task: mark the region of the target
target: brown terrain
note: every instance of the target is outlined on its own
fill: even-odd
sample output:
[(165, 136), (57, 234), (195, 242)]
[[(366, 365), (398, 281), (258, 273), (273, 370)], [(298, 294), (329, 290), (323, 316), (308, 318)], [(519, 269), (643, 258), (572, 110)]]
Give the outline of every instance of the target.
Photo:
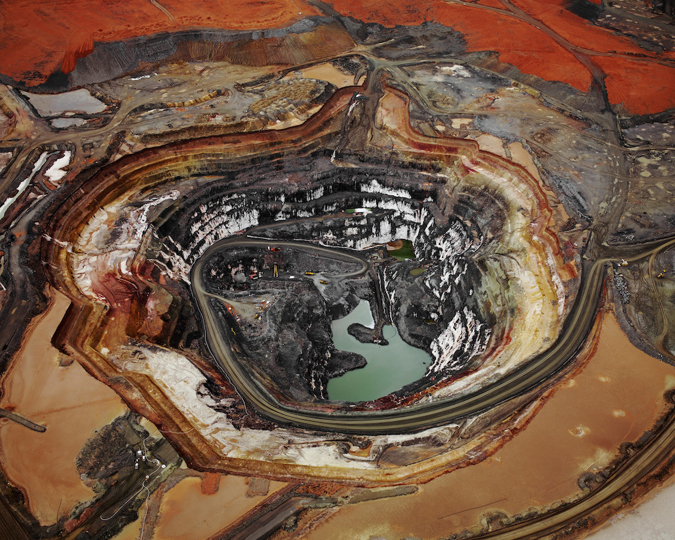
[(490, 457), (479, 464), (454, 471), (422, 485), (417, 493), (395, 500), (373, 501), (343, 508), (316, 527), (307, 539), (331, 538), (342, 540), (368, 536), (436, 538), (482, 527), (487, 515), (515, 516), (551, 508), (583, 494), (579, 481), (584, 473), (598, 473), (618, 456), (622, 443), (635, 441), (655, 424), (668, 408), (663, 394), (675, 387), (675, 369), (633, 348), (610, 312), (603, 317), (594, 351), (580, 370), (565, 381), (546, 402), (527, 428)]
[(82, 482), (75, 466), (75, 459), (86, 441), (99, 429), (127, 411), (127, 407), (117, 394), (90, 376), (79, 364), (64, 356), (52, 347), (51, 338), (71, 302), (60, 293), (52, 290), (53, 299), (51, 307), (34, 325), (21, 352), (16, 356), (14, 365), (2, 379), (3, 391), (2, 406), (47, 428), (46, 432), (40, 433), (3, 419), (0, 429), (0, 437), (3, 459), (8, 465), (5, 470), (9, 480), (25, 494), (31, 513), (44, 525), (56, 523), (60, 517), (68, 515), (76, 504), (91, 499), (95, 493)]
[[(0, 538), (57, 540), (388, 540), (582, 538), (671, 484), (675, 461), (675, 222), (675, 48), (673, 6), (670, 0), (194, 0), (6, 1), (0, 14)], [(330, 397), (327, 382), (345, 372), (366, 373), (366, 354), (338, 350), (333, 323), (366, 301), (373, 325), (352, 324), (347, 333), (369, 347), (380, 347), (385, 327), (430, 358), (421, 377), (388, 394), (360, 400)], [(389, 255), (394, 249), (411, 254), (404, 262)]]

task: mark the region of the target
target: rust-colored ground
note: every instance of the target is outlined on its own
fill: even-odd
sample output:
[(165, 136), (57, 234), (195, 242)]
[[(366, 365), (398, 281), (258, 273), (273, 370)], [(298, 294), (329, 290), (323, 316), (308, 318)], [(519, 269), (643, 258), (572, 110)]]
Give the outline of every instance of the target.
[(570, 43), (575, 46), (597, 52), (644, 55), (648, 52), (644, 50), (629, 38), (617, 35), (606, 29), (595, 26), (590, 22), (574, 14), (565, 7), (571, 3), (567, 0), (510, 0), (513, 5), (524, 11)]
[[(428, 21), (439, 22), (463, 33), (470, 51), (486, 50), (499, 52), (499, 61), (517, 66), (523, 73), (535, 75), (546, 80), (564, 82), (583, 92), (588, 91), (592, 80), (590, 72), (576, 57), (553, 38), (555, 34), (573, 46), (587, 50), (590, 58), (602, 66), (612, 62), (614, 68), (607, 72), (611, 104), (622, 104), (626, 112), (634, 114), (656, 113), (675, 106), (675, 94), (672, 90), (672, 68), (653, 61), (658, 55), (642, 49), (633, 41), (592, 24), (564, 8), (565, 0), (517, 0), (515, 6), (534, 19), (533, 25), (518, 18), (516, 13), (501, 13), (496, 10), (450, 3), (439, 0), (394, 0), (387, 2), (376, 0), (334, 0), (333, 5), (339, 12), (367, 22), (375, 22), (391, 27), (398, 25), (418, 25)], [(622, 54), (646, 56), (642, 63), (650, 72), (671, 82), (670, 92), (650, 86), (651, 78), (643, 79), (630, 75), (633, 62)], [(661, 56), (672, 59), (674, 53), (665, 53)], [(636, 79), (643, 82), (634, 87)], [(618, 56), (599, 56), (594, 53)]]
[(13, 364), (2, 380), (3, 395), (0, 405), (46, 427), (45, 433), (39, 433), (7, 420), (0, 420), (0, 457), (9, 481), (21, 489), (27, 498), (29, 509), (43, 526), (54, 523), (62, 516), (67, 515), (78, 502), (91, 499), (94, 494), (81, 480), (75, 465), (75, 459), (87, 440), (95, 435), (95, 431), (127, 411), (126, 406), (115, 392), (92, 377), (75, 361), (66, 367), (59, 366), (59, 352), (52, 347), (50, 341), (70, 302), (63, 294), (51, 290), (53, 304), (24, 337), (26, 346), (15, 356)]
[(151, 539), (156, 540), (202, 540), (211, 537), (238, 519), (287, 484), (271, 481), (268, 495), (262, 496), (246, 497), (248, 486), (244, 477), (222, 475), (220, 479), (217, 491), (211, 494), (205, 494), (202, 490), (202, 478), (190, 477), (184, 479), (163, 496), (160, 508), (160, 516)]
[(615, 57), (595, 57), (593, 61), (597, 63), (608, 76), (605, 81), (610, 102), (616, 105), (622, 105), (626, 112), (637, 114), (646, 114), (675, 107), (675, 67), (668, 67), (651, 62), (640, 60), (631, 60)]
[(577, 481), (584, 472), (596, 472), (605, 467), (614, 457), (621, 442), (635, 440), (651, 427), (664, 410), (663, 392), (675, 385), (675, 369), (635, 349), (621, 330), (612, 314), (604, 318), (597, 349), (583, 370), (564, 384), (544, 406), (528, 427), (492, 456), (479, 464), (452, 472), (420, 486), (418, 494), (393, 499), (376, 501), (344, 507), (313, 531), (307, 538), (313, 540), (329, 538), (336, 540), (381, 536), (388, 539), (415, 536), (423, 539), (445, 537), (479, 524), (481, 517), (490, 512), (502, 512), (508, 515), (521, 514), (532, 508), (540, 508), (582, 493)]
[(123, 2), (111, 2), (104, 0), (79, 0), (44, 2), (40, 0), (24, 2), (10, 1), (4, 2), (0, 13), (2, 28), (0, 35), (0, 72), (33, 85), (40, 84), (60, 65), (66, 74), (74, 68), (76, 59), (87, 55), (93, 50), (94, 42), (110, 42), (162, 32), (171, 32), (194, 28), (217, 28), (231, 30), (247, 30), (285, 27), (304, 17), (318, 13), (302, 0), (230, 0), (226, 2), (215, 0), (195, 0), (189, 3), (178, 0), (162, 0), (154, 3), (147, 0), (127, 0)]
[(591, 76), (587, 69), (567, 51), (544, 33), (505, 13), (468, 6), (447, 3), (440, 0), (394, 0), (386, 3), (375, 0), (334, 0), (333, 5), (337, 11), (367, 22), (375, 22), (390, 27), (398, 25), (411, 26), (430, 21), (439, 22), (464, 34), (469, 50), (498, 51), (500, 61), (515, 65), (522, 71), (549, 80), (557, 80), (568, 83), (581, 91), (587, 91), (591, 82)]
[[(583, 92), (588, 91), (592, 81), (591, 72), (569, 51), (574, 48), (595, 62), (606, 74), (609, 99), (613, 105), (622, 105), (624, 113), (640, 114), (655, 113), (675, 106), (675, 94), (672, 90), (675, 68), (659, 63), (656, 58), (675, 60), (675, 52), (655, 53), (643, 49), (633, 40), (597, 26), (567, 10), (567, 0), (514, 0), (512, 5), (496, 0), (481, 0), (472, 6), (445, 2), (441, 0), (334, 0), (330, 3), (339, 13), (367, 22), (379, 23), (387, 27), (419, 25), (429, 21), (441, 23), (463, 33), (470, 51), (496, 51), (501, 62), (514, 65), (522, 72), (548, 80), (564, 82)], [(195, 28), (217, 28), (229, 30), (249, 30), (285, 27), (317, 11), (302, 0), (231, 0), (226, 3), (216, 0), (197, 0), (188, 4), (179, 0), (111, 2), (103, 0), (75, 0), (67, 2), (45, 2), (34, 0), (26, 2), (10, 1), (4, 4), (0, 16), (2, 27), (0, 34), (0, 72), (29, 85), (38, 85), (60, 67), (66, 73), (74, 69), (77, 58), (85, 56), (93, 50), (94, 42), (110, 42), (151, 34)], [(636, 73), (649, 73), (647, 77), (636, 77)], [(626, 55), (643, 57), (638, 62)], [(654, 86), (650, 85), (653, 80), (662, 81)]]

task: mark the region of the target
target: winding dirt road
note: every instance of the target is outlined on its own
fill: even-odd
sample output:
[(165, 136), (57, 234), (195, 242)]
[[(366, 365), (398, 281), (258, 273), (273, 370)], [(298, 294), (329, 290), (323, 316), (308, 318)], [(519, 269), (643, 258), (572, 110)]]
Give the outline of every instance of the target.
[[(213, 245), (194, 265), (191, 276), (192, 288), (205, 324), (207, 340), (212, 352), (231, 381), (249, 405), (253, 406), (262, 416), (279, 423), (307, 429), (366, 435), (413, 432), (449, 423), (481, 413), (532, 390), (567, 366), (585, 342), (594, 322), (605, 275), (605, 265), (615, 259), (601, 258), (589, 264), (581, 289), (561, 335), (552, 347), (520, 368), (494, 383), (457, 398), (385, 411), (334, 411), (299, 409), (280, 402), (270, 394), (243, 368), (234, 355), (229, 341), (208, 305), (202, 281), (202, 267), (209, 254), (224, 247), (261, 247), (270, 245), (271, 241), (257, 241), (244, 238), (223, 240)], [(311, 244), (276, 241), (274, 246), (308, 250), (314, 252), (320, 251), (361, 262), (364, 266), (358, 274), (367, 272), (368, 264), (358, 257)], [(668, 239), (642, 253), (629, 257), (628, 261), (638, 260), (675, 244), (675, 239)]]

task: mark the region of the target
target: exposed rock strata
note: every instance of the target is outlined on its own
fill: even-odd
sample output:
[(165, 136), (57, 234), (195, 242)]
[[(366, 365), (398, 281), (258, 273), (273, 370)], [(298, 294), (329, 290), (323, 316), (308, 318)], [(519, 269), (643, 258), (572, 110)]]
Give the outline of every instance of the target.
[[(167, 348), (178, 330), (185, 345), (191, 346), (172, 313), (185, 313), (189, 324), (187, 283), (189, 266), (213, 243), (246, 227), (267, 225), (259, 231), (271, 238), (303, 230), (327, 245), (358, 248), (395, 238), (428, 238), (435, 246), (428, 255), (447, 259), (416, 278), (419, 287), (438, 288), (438, 300), (458, 302), (462, 293), (448, 293), (448, 285), (464, 272), (463, 255), (478, 264), (481, 272), (470, 271), (478, 316), (491, 325), (491, 341), (480, 361), (482, 367), (461, 378), (444, 376), (424, 393), (398, 395), (372, 404), (372, 408), (457, 393), (480, 380), (504, 374), (542, 349), (559, 331), (565, 312), (565, 288), (574, 287), (575, 270), (555, 262), (560, 255), (551, 231), (546, 199), (533, 179), (519, 167), (478, 151), (476, 143), (426, 138), (410, 131), (404, 100), (391, 93), (381, 103), (376, 121), (381, 140), (395, 141), (397, 160), (387, 159), (393, 177), (378, 172), (378, 145), (366, 147), (359, 166), (348, 153), (334, 154), (328, 141), (340, 134), (340, 121), (348, 114), (351, 95), (337, 92), (321, 113), (300, 129), (197, 144), (135, 156), (99, 174), (85, 200), (63, 206), (51, 241), (45, 244), (51, 259), (65, 266), (57, 278), (72, 296), (92, 306), (68, 323), (82, 329), (68, 337), (69, 349), (113, 379), (121, 372), (148, 395), (164, 394), (173, 405), (172, 426), (210, 426), (174, 439), (199, 451), (191, 459), (235, 469), (253, 466), (280, 474), (267, 460), (280, 452), (295, 463), (285, 474), (332, 474), (342, 478), (376, 478), (379, 456), (394, 439), (375, 436), (368, 459), (355, 461), (338, 445), (329, 451), (331, 436), (259, 430), (266, 423), (253, 417), (222, 378), (212, 374), (224, 391), (203, 393), (205, 378), (187, 358), (209, 371), (194, 349), (178, 353)], [(337, 217), (352, 220), (341, 237), (301, 223), (319, 214), (333, 214), (347, 204), (372, 209), (372, 214)], [(396, 441), (422, 445), (433, 431), (397, 436)], [(145, 410), (157, 410), (138, 394), (120, 385), (119, 390)], [(243, 166), (254, 148), (256, 165), (269, 163), (269, 174), (262, 168), (255, 176)], [(486, 204), (504, 209), (481, 221), (474, 209)], [(346, 189), (345, 193), (325, 191), (336, 171)], [(331, 316), (349, 311), (355, 298), (349, 295), (334, 308)], [(397, 474), (401, 479), (418, 473), (416, 466), (399, 464)], [(247, 212), (247, 192), (260, 194), (260, 207)], [(509, 407), (490, 412), (490, 423), (514, 414)], [(445, 464), (456, 456), (443, 445), (437, 454)], [(436, 332), (426, 337), (408, 335), (422, 344), (442, 335)], [(147, 347), (125, 337), (129, 331), (148, 341)], [(442, 321), (457, 325), (454, 306)], [(477, 437), (472, 444), (485, 445), (495, 434)], [(533, 325), (540, 329), (526, 335), (518, 325)], [(288, 229), (273, 227), (277, 218), (291, 223)], [(475, 187), (490, 195), (480, 203)], [(317, 152), (313, 146), (319, 140), (329, 148)], [(129, 193), (122, 186), (130, 186), (133, 178), (138, 191)], [(504, 282), (515, 296), (501, 296)], [(274, 186), (274, 178), (283, 182), (284, 193)], [(529, 410), (521, 400), (517, 415)], [(292, 152), (293, 160), (284, 162), (284, 152)], [(179, 205), (184, 218), (172, 217)], [(437, 273), (439, 282), (423, 282)], [(438, 461), (430, 455), (425, 468)], [(404, 308), (409, 320), (415, 309)], [(424, 243), (414, 248), (424, 255)], [(518, 261), (518, 274), (510, 260)], [(470, 349), (459, 347), (460, 356)]]

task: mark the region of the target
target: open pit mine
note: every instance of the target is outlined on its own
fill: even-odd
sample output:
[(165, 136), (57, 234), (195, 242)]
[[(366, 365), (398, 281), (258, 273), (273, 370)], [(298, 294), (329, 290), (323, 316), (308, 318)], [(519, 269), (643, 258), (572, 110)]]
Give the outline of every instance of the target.
[[(671, 537), (663, 507), (675, 498), (670, 478), (675, 462), (675, 242), (675, 62), (672, 1), (520, 0), (349, 2), (151, 2), (111, 3), (77, 0), (72, 3), (7, 2), (2, 11), (0, 86), (0, 536), (14, 539), (137, 540), (349, 540), (634, 538), (637, 529)], [(616, 520), (653, 495), (636, 514)]]

